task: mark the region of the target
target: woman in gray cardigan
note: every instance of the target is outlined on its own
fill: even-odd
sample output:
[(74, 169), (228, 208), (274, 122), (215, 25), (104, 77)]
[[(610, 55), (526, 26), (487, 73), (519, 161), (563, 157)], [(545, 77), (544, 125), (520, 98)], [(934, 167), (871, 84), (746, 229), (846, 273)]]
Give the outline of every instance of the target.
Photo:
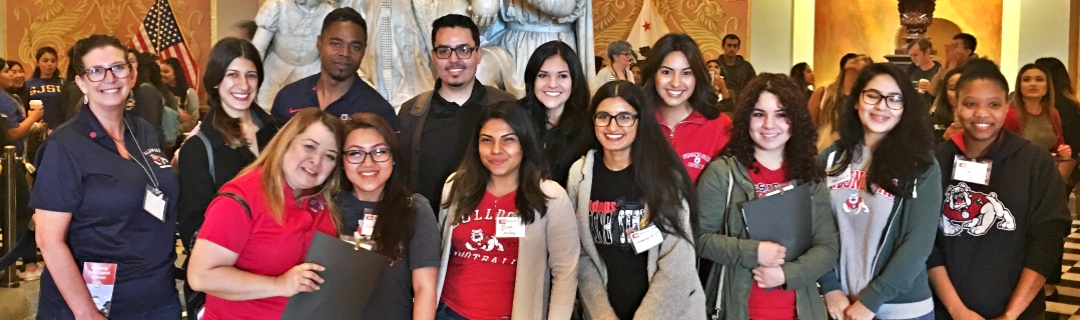
[(458, 170), (444, 186), (439, 218), (443, 236), (443, 248), (438, 281), (439, 305), (435, 319), (569, 319), (574, 305), (579, 247), (571, 203), (565, 191), (554, 181), (542, 179), (543, 169), (546, 165), (540, 153), (537, 132), (524, 108), (515, 102), (502, 102), (483, 108), (468, 149)]
[(642, 89), (630, 82), (616, 81), (603, 85), (593, 98), (589, 112), (595, 128), (585, 134), (591, 150), (571, 167), (567, 184), (571, 201), (577, 205), (577, 216), (582, 249), (579, 264), (580, 295), (586, 319), (705, 319), (704, 296), (695, 269), (696, 260), (690, 235), (692, 216), (696, 203), (688, 174), (661, 132), (652, 107), (644, 101)]
[[(697, 234), (697, 247), (700, 257), (714, 262), (705, 285), (709, 310), (725, 319), (802, 319), (826, 320), (825, 306), (819, 296), (816, 280), (835, 265), (839, 249), (839, 237), (831, 211), (823, 172), (816, 162), (816, 131), (810, 119), (802, 89), (787, 77), (780, 74), (762, 74), (750, 81), (744, 91), (746, 99), (734, 116), (732, 138), (723, 157), (711, 162), (699, 180), (698, 190), (701, 201), (701, 221)], [(795, 253), (774, 242), (751, 240), (742, 209), (744, 203), (769, 196), (793, 186), (809, 186), (812, 206), (809, 211), (812, 244), (807, 251)]]

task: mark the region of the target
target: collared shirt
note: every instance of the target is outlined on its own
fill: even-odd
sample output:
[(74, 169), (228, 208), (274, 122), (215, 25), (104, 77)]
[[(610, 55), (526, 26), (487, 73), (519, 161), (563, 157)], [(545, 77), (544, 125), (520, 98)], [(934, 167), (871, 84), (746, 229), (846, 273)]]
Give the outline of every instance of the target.
[(420, 163), (417, 192), (430, 200), (433, 207), (437, 207), (441, 202), (442, 187), (447, 177), (455, 171), (464, 155), (469, 139), (475, 139), (478, 137), (471, 137), (473, 128), (479, 117), (482, 106), (480, 103), (486, 94), (486, 89), (479, 81), (475, 81), (469, 99), (462, 105), (445, 100), (438, 92), (442, 84), (441, 80), (436, 80), (436, 87), (431, 99), (430, 114), (423, 126), (419, 146), (419, 157)]
[[(82, 268), (85, 262), (117, 263), (117, 268), (110, 316), (128, 317), (156, 310), (178, 299), (173, 272), (175, 257), (175, 223), (179, 184), (171, 166), (160, 150), (157, 132), (144, 120), (125, 112), (124, 142), (130, 159), (121, 158), (112, 138), (108, 135), (90, 108), (85, 105), (76, 117), (57, 128), (43, 143), (38, 161), (38, 174), (28, 205), (33, 208), (72, 214), (67, 233), (67, 242), (77, 267)], [(155, 183), (167, 199), (163, 221), (143, 209), (148, 187)], [(66, 305), (47, 269), (41, 280), (41, 299), (49, 299), (53, 304)]]
[[(26, 117), (19, 105), (11, 95), (4, 91), (0, 91), (0, 115), (5, 123), (6, 130), (17, 128)], [(25, 138), (21, 138), (15, 139), (13, 138), (6, 141), (0, 141), (0, 146), (11, 145), (15, 147), (17, 155), (23, 152)]]
[[(350, 120), (352, 114), (359, 112), (370, 112), (383, 116), (395, 131), (401, 131), (400, 119), (396, 115), (394, 108), (376, 90), (371, 87), (358, 76), (354, 76), (351, 86), (343, 96), (328, 105), (323, 111), (343, 120)], [(317, 73), (287, 85), (280, 90), (274, 101), (271, 114), (282, 120), (281, 124), (287, 122), (295, 113), (304, 108), (320, 106), (316, 87), (321, 73)]]
[(656, 117), (660, 124), (662, 132), (667, 138), (686, 168), (691, 180), (695, 182), (710, 161), (719, 155), (721, 151), (726, 145), (731, 137), (732, 121), (726, 114), (721, 114), (716, 118), (710, 120), (696, 110), (683, 120), (669, 127), (657, 111)]

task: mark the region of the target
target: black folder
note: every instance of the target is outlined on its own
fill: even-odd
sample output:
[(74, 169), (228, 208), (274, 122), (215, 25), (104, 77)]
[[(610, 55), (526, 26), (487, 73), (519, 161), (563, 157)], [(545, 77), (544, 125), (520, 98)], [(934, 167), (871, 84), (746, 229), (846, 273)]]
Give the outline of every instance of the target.
[(290, 298), (281, 320), (317, 319), (358, 319), (362, 313), (378, 282), (380, 274), (388, 264), (387, 258), (377, 253), (363, 249), (354, 249), (354, 245), (316, 231), (305, 261), (325, 266), (325, 270), (317, 273), (326, 281), (319, 285), (321, 289), (310, 293), (300, 293)]
[(806, 183), (781, 193), (746, 202), (742, 207), (742, 213), (750, 238), (756, 240), (776, 242), (786, 248), (785, 261), (791, 261), (803, 254), (812, 246), (812, 231), (811, 198), (810, 189)]

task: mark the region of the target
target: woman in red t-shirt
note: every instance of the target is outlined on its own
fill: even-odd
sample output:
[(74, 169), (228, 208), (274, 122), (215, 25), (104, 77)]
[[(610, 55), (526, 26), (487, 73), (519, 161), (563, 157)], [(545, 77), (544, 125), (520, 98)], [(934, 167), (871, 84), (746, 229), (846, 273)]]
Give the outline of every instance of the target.
[(458, 170), (445, 185), (439, 218), (443, 235), (443, 247), (438, 289), (441, 298), (435, 319), (569, 319), (573, 308), (577, 285), (576, 271), (580, 247), (573, 207), (564, 189), (555, 182), (543, 178), (545, 165), (537, 138), (538, 134), (525, 109), (515, 102), (503, 102), (483, 108), (473, 133), (473, 137)]
[(308, 108), (297, 113), (269, 143), (259, 157), (219, 191), (234, 194), (235, 198), (220, 196), (211, 203), (206, 212), (206, 217), (192, 250), (188, 270), (188, 280), (192, 289), (207, 293), (204, 319), (280, 319), (290, 297), (298, 293), (318, 290), (323, 280), (316, 272), (325, 270), (321, 265), (302, 262), (316, 231), (336, 237), (340, 218), (334, 207), (326, 201), (339, 189), (339, 177), (336, 173), (344, 129), (340, 120), (315, 108)]
[[(809, 114), (801, 87), (783, 74), (763, 74), (750, 81), (744, 92), (746, 98), (735, 114), (731, 141), (723, 157), (709, 164), (699, 181), (700, 221), (696, 246), (700, 257), (714, 262), (705, 286), (710, 313), (721, 312), (721, 318), (766, 320), (779, 319), (805, 319), (826, 320), (823, 303), (818, 297), (817, 279), (834, 266), (839, 253), (839, 235), (830, 207), (824, 172), (816, 162), (816, 131)], [(743, 203), (766, 197), (790, 187), (807, 184), (812, 195), (811, 222), (812, 246), (804, 253), (787, 252), (781, 244), (751, 239), (741, 209)]]

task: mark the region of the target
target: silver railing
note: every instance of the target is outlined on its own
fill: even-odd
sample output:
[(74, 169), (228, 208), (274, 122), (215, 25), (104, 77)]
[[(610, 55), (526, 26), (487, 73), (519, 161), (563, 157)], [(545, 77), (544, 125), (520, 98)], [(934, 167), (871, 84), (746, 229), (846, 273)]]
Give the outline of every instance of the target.
[[(6, 191), (4, 195), (5, 205), (3, 209), (2, 248), (1, 253), (6, 254), (13, 249), (18, 238), (16, 233), (17, 199), (16, 195), (17, 191), (17, 179), (23, 178), (18, 176), (16, 166), (19, 162), (16, 158), (16, 154), (14, 146), (5, 146), (2, 159), (2, 168), (8, 172), (5, 176), (4, 182)], [(15, 264), (14, 263), (9, 266), (0, 282), (0, 287), (7, 288), (14, 288), (18, 287), (20, 282), (17, 273)]]

